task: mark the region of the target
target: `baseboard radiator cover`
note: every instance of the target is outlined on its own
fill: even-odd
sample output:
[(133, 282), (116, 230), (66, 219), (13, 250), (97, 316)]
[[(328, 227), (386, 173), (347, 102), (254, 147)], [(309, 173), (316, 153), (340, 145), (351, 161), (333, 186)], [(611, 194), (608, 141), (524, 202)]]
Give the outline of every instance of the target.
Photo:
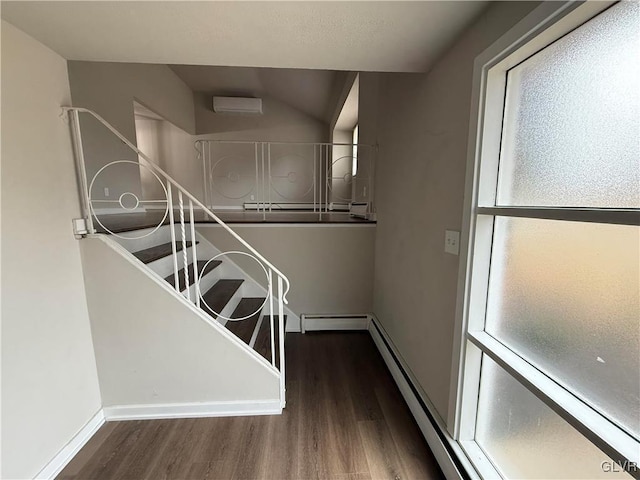
[(309, 331), (330, 331), (369, 330), (370, 314), (303, 314), (300, 316), (301, 324), (301, 330), (303, 334)]
[(278, 399), (271, 400), (239, 401), (202, 402), (194, 403), (158, 404), (105, 406), (103, 410), (106, 421), (161, 419), (196, 418), (234, 416), (277, 415), (282, 414), (282, 408)]
[(432, 404), (420, 391), (415, 380), (379, 321), (374, 315), (370, 315), (369, 331), (377, 347), (429, 446), (445, 476), (449, 480), (476, 480), (481, 479), (460, 447), (450, 435), (446, 429), (442, 420)]

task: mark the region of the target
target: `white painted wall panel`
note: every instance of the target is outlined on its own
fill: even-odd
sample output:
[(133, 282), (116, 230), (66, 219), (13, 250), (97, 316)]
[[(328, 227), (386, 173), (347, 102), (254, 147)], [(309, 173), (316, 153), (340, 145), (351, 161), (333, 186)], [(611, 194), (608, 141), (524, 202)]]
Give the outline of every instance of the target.
[(98, 372), (104, 407), (131, 405), (158, 405), (182, 403), (266, 400), (278, 399), (279, 391), (278, 377), (266, 366), (201, 318), (136, 265), (99, 238), (82, 240), (81, 247), (88, 304), (93, 334)]
[(68, 124), (60, 116), (60, 106), (70, 102), (66, 60), (8, 23), (2, 21), (2, 79), (2, 273), (2, 478), (33, 478), (100, 409), (100, 397), (84, 288), (78, 242), (73, 236), (71, 219), (80, 215), (72, 151)]

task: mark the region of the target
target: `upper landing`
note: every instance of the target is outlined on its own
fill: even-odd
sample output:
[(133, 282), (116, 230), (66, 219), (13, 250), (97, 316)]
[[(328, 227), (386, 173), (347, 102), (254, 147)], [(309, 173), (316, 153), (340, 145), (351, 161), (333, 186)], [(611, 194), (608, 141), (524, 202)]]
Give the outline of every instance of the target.
[[(244, 211), (219, 211), (214, 213), (226, 224), (349, 224), (353, 225), (362, 224), (376, 224), (375, 220), (369, 220), (352, 216), (347, 212), (300, 212), (274, 211), (270, 212)], [(99, 222), (95, 222), (96, 217), (94, 217), (94, 225), (99, 233), (117, 233), (147, 228), (152, 228), (161, 223), (169, 224), (169, 215), (165, 215), (165, 210), (118, 214), (97, 215)], [(216, 224), (217, 222), (203, 212), (198, 211), (194, 213), (194, 221), (198, 224)], [(185, 222), (189, 221), (189, 212), (185, 211)], [(179, 214), (177, 210), (175, 214), (176, 222), (179, 222)]]

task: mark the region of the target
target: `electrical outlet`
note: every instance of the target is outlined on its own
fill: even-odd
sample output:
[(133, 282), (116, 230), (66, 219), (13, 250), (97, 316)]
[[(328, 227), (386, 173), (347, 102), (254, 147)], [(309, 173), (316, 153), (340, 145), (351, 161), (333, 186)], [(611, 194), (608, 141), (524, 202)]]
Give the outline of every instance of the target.
[(110, 193), (109, 194), (109, 189), (110, 188), (106, 187), (104, 189), (104, 195), (105, 197), (109, 197)]
[(250, 198), (251, 201), (254, 201), (255, 199), (255, 195), (251, 195)]
[(445, 233), (445, 249), (444, 247), (445, 252), (455, 255), (459, 255), (459, 248), (460, 232), (456, 231), (446, 230)]

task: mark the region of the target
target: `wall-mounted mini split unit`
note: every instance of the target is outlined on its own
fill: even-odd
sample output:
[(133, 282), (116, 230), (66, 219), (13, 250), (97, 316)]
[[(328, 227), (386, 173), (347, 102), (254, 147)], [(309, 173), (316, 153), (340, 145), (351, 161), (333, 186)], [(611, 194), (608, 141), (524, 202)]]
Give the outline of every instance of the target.
[(262, 98), (232, 97), (223, 97), (213, 96), (213, 109), (215, 113), (247, 114), (263, 114), (262, 105)]

